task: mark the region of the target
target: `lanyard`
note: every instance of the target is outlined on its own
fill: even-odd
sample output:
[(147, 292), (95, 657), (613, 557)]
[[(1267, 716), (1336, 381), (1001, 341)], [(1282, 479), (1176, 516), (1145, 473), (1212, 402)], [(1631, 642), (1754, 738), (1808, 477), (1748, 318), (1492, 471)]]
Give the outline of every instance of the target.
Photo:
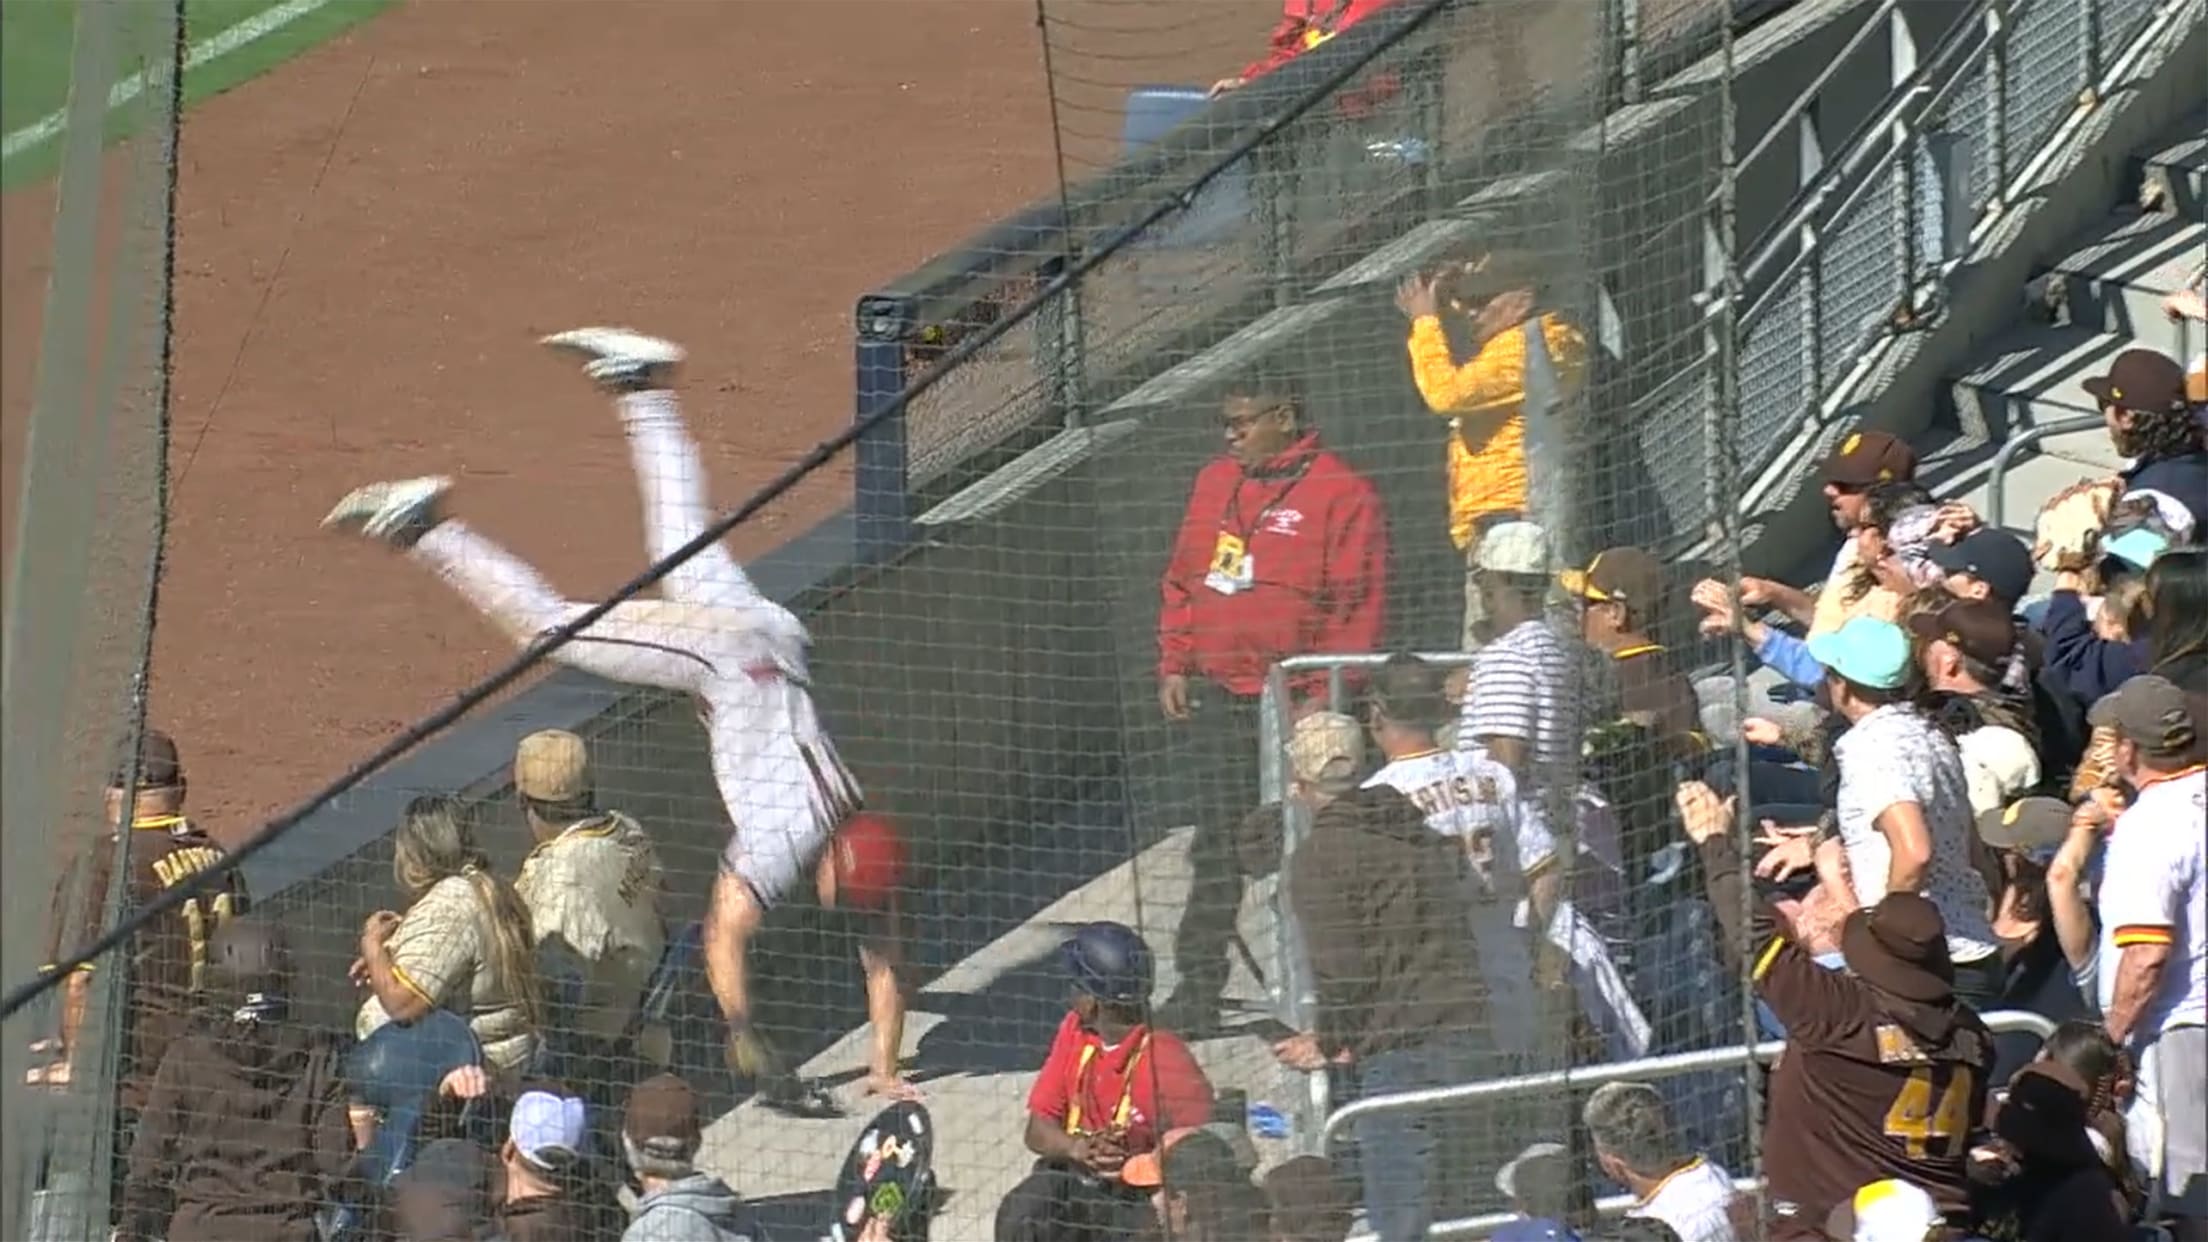
[(1287, 500), (1310, 468), (1312, 458), (1307, 456), (1287, 475), (1284, 485), (1258, 512), (1255, 518), (1244, 527), (1241, 522), (1242, 488), (1250, 480), (1248, 475), (1238, 481), (1222, 511), (1221, 524), (1243, 542), (1245, 546), (1272, 512)]
[[(1082, 1105), (1091, 1065), (1100, 1050), (1098, 1045), (1091, 1043), (1084, 1045), (1079, 1058), (1065, 1124), (1066, 1133), (1073, 1134), (1081, 1133)], [(1121, 1094), (1111, 1122), (1116, 1129), (1125, 1129), (1132, 1112), (1132, 1098), (1140, 1064), (1149, 1044), (1150, 1037), (1147, 1030), (1140, 1038), (1128, 1060)]]

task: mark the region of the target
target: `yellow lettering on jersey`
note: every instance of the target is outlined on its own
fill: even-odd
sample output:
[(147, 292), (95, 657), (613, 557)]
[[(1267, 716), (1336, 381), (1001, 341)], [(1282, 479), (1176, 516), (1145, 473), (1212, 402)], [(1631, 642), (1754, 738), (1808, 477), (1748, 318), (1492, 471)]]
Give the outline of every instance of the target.
[(211, 866), (221, 858), (221, 851), (208, 847), (189, 847), (177, 850), (153, 860), (151, 866), (157, 880), (163, 888), (173, 887), (180, 881)]

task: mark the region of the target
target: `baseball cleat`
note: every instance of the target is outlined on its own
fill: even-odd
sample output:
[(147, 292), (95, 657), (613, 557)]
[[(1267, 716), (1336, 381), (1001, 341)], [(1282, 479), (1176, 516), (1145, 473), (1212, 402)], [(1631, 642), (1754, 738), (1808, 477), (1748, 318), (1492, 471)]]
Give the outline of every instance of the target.
[(685, 350), (672, 342), (620, 328), (587, 327), (542, 337), (542, 345), (586, 358), (585, 375), (604, 387), (618, 391), (666, 387), (674, 369), (685, 359)]
[(438, 503), (454, 482), (448, 476), (425, 476), (410, 479), (372, 483), (356, 489), (339, 501), (322, 522), (324, 529), (350, 529), (364, 536), (396, 545), (417, 537), (436, 524)]

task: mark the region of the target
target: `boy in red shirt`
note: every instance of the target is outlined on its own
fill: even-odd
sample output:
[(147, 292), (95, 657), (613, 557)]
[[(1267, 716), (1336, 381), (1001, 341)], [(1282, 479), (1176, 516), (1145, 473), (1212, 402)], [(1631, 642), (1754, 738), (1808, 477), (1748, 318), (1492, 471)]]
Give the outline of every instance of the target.
[(1029, 1097), (1025, 1143), (1039, 1158), (1032, 1173), (1007, 1195), (998, 1209), (995, 1237), (1001, 1242), (1060, 1242), (1065, 1239), (1124, 1237), (1140, 1224), (1149, 1208), (1146, 1190), (1124, 1184), (1119, 1173), (1129, 1157), (1155, 1150), (1162, 1132), (1211, 1121), (1214, 1091), (1185, 1044), (1173, 1034), (1147, 1026), (1145, 1009), (1153, 974), (1150, 950), (1138, 934), (1120, 923), (1102, 922), (1082, 926), (1062, 949), (1075, 991), (1071, 1009), (1059, 1027)]

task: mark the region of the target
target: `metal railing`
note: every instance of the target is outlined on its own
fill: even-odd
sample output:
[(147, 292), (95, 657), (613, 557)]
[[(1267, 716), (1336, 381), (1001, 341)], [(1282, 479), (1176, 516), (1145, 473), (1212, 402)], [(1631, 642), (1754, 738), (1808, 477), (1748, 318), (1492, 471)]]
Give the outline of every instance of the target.
[[(1385, 654), (1361, 653), (1299, 656), (1277, 662), (1270, 671), (1261, 698), (1259, 717), (1259, 776), (1262, 802), (1283, 804), (1283, 844), (1276, 904), (1275, 968), (1266, 983), (1276, 1014), (1298, 1030), (1312, 1030), (1317, 1001), (1315, 983), (1290, 899), (1288, 859), (1308, 835), (1311, 820), (1307, 810), (1288, 798), (1290, 779), (1283, 758), (1295, 706), (1289, 691), (1289, 679), (1300, 672), (1325, 671), (1327, 676), (1327, 709), (1342, 712), (1352, 707), (1348, 681), (1349, 670), (1378, 667), (1390, 657)], [(1305, 1089), (1295, 1102), (1293, 1132), (1300, 1146), (1317, 1148), (1313, 1140), (1332, 1105), (1328, 1074), (1305, 1074)], [(1450, 667), (1468, 666), (1474, 657), (1463, 652), (1417, 653), (1430, 663)]]
[[(1938, 319), (1949, 281), (1966, 255), (2065, 153), (2069, 139), (2174, 24), (2201, 14), (2202, 0), (2166, 0), (2151, 6), (2103, 0), (1976, 0), (1975, 11), (1920, 63), (1901, 4), (1884, 0), (1865, 25), (1888, 31), (1896, 80), (1890, 103), (1808, 178), (1793, 206), (1740, 260), (1746, 305), (1737, 319), (1745, 468), (1751, 479), (1770, 470), (1793, 442), (1825, 425), (1875, 370), (1882, 344)], [(1789, 108), (1808, 147), (1804, 164), (1820, 158), (1814, 104), (1822, 76)], [(1761, 155), (1776, 131), (1750, 150)]]
[[(1562, 1090), (1584, 1090), (1619, 1081), (1657, 1081), (1700, 1071), (1747, 1067), (1750, 1061), (1769, 1065), (1786, 1047), (1782, 1039), (1753, 1045), (1712, 1048), (1629, 1061), (1373, 1096), (1345, 1105), (1329, 1115), (1322, 1132), (1322, 1145), (1329, 1147), (1342, 1131), (1360, 1118), (1389, 1112), (1418, 1111)], [(2041, 1015), (2024, 1011), (1995, 1011), (1981, 1016), (1993, 1033), (2030, 1033), (2044, 1041), (2054, 1033), (2057, 1023)], [(1429, 1227), (1428, 1237), (1482, 1236), (1517, 1218), (1511, 1213), (1501, 1213), (1436, 1222)], [(1637, 1201), (1627, 1195), (1601, 1200), (1596, 1206), (1607, 1214), (1620, 1214)], [(1735, 1184), (1746, 1192), (1760, 1188), (1761, 1179), (1741, 1178)]]
[(2021, 430), (2005, 442), (1994, 456), (1989, 468), (1986, 504), (1988, 525), (1997, 529), (2005, 529), (2005, 489), (2006, 475), (2023, 452), (2048, 437), (2100, 429), (2104, 426), (2104, 418), (2097, 414), (2060, 419)]

